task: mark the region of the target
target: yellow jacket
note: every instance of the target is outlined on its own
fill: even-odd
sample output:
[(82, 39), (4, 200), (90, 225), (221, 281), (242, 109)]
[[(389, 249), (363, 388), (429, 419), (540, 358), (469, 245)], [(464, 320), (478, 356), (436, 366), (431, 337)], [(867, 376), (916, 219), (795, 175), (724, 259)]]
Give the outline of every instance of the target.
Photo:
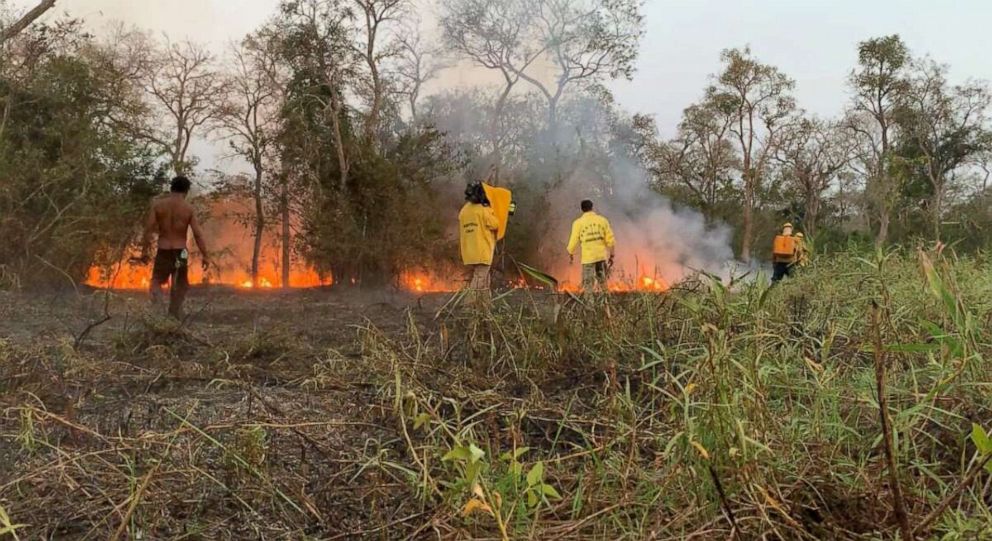
[(492, 208), (480, 204), (466, 203), (459, 213), (460, 235), (460, 243), (462, 259), (465, 265), (492, 264), (496, 240), (496, 234), (499, 223)]
[(581, 264), (591, 264), (607, 260), (609, 256), (609, 249), (615, 245), (614, 235), (608, 219), (591, 211), (585, 213), (579, 218), (573, 222), (571, 233), (567, 248), (569, 254), (574, 255), (576, 249), (580, 243), (582, 249)]

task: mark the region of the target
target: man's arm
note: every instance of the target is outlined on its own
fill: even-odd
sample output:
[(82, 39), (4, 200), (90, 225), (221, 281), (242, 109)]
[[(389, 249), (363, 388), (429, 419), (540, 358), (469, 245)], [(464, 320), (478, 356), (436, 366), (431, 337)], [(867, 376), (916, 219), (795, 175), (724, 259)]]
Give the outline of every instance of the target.
[(190, 223), (190, 228), (192, 229), (194, 240), (201, 254), (202, 260), (202, 265), (205, 270), (210, 264), (210, 258), (208, 249), (201, 229), (195, 214), (195, 213), (191, 216)]
[(567, 246), (567, 251), (570, 257), (570, 261), (574, 259), (574, 254), (579, 242), (579, 231), (577, 225), (577, 223), (573, 222), (572, 226), (569, 240)]
[(605, 224), (605, 243), (609, 251), (611, 260), (615, 254), (615, 238), (614, 233), (608, 219)]
[(141, 246), (141, 260), (145, 261), (149, 260), (151, 243), (157, 228), (157, 218), (155, 210), (155, 205), (153, 204), (146, 218), (145, 223)]
[(484, 221), (486, 228), (492, 231), (497, 231), (499, 227), (499, 221), (491, 207), (484, 207)]

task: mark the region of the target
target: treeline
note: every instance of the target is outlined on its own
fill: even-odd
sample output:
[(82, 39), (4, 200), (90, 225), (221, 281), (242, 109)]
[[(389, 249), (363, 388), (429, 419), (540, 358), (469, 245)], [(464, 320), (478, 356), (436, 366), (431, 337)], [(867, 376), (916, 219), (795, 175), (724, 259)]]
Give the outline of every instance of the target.
[(650, 122), (644, 122), (643, 158), (651, 167), (659, 190), (699, 208), (708, 218), (737, 224), (740, 257), (763, 256), (763, 249), (752, 249), (757, 230), (768, 236), (782, 220), (791, 220), (824, 245), (909, 243), (923, 241), (953, 241), (965, 249), (985, 248), (990, 241), (989, 181), (992, 164), (992, 131), (987, 114), (990, 102), (988, 82), (950, 83), (947, 66), (930, 58), (914, 56), (898, 35), (864, 40), (857, 45), (857, 62), (848, 79), (849, 105), (838, 118), (820, 118), (803, 111), (793, 98), (794, 81), (775, 67), (763, 63), (747, 49), (724, 51), (722, 70), (715, 74), (701, 101), (686, 108), (675, 139), (658, 142)]
[[(438, 36), (424, 36), (414, 0), (284, 0), (268, 22), (225, 52), (214, 52), (192, 42), (169, 43), (125, 27), (95, 39), (73, 20), (25, 26), (6, 16), (0, 61), (0, 227), (7, 242), (0, 246), (0, 280), (7, 284), (79, 279), (91, 264), (120, 260), (135, 237), (135, 226), (149, 199), (173, 172), (187, 173), (215, 197), (249, 198), (254, 207), (243, 219), (255, 234), (253, 275), (257, 274), (263, 231), (279, 232), (287, 274), (289, 258), (302, 258), (319, 270), (332, 272), (338, 282), (383, 283), (414, 267), (436, 268), (458, 255), (449, 232), (464, 180), (484, 178), (513, 187), (521, 207), (505, 250), (532, 262), (552, 258), (560, 223), (559, 199), (578, 189), (597, 199), (622, 198), (631, 183), (647, 186), (703, 213), (708, 223), (733, 225), (740, 259), (765, 258), (764, 247), (778, 222), (792, 219), (822, 246), (942, 239), (969, 249), (987, 246), (992, 218), (987, 210), (990, 151), (987, 86), (948, 83), (945, 66), (913, 54), (896, 35), (859, 43), (850, 81), (850, 107), (837, 119), (807, 115), (793, 99), (794, 81), (745, 50), (729, 49), (700, 102), (686, 108), (675, 139), (661, 140), (653, 120), (618, 109), (604, 83), (632, 76), (644, 27), (638, 0), (442, 0)], [(220, 165), (247, 171), (236, 175), (205, 170), (190, 149), (193, 141), (221, 138), (230, 157)], [(456, 73), (486, 74), (491, 83), (438, 91)]]

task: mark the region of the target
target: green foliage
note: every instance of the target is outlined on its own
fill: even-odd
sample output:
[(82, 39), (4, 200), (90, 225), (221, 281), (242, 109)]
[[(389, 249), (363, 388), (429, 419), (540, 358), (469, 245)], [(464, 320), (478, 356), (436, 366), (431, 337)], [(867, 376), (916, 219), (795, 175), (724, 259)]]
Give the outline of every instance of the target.
[(153, 155), (116, 124), (126, 115), (124, 90), (113, 85), (117, 78), (79, 28), (69, 26), (56, 32), (34, 31), (22, 38), (33, 40), (35, 48), (27, 49), (23, 57), (4, 60), (29, 63), (0, 70), (0, 100), (5, 110), (0, 136), (0, 176), (5, 180), (0, 195), (0, 226), (5, 238), (0, 257), (25, 285), (81, 278), (94, 260), (104, 258), (116, 260), (133, 235), (136, 220), (162, 182), (156, 175)]

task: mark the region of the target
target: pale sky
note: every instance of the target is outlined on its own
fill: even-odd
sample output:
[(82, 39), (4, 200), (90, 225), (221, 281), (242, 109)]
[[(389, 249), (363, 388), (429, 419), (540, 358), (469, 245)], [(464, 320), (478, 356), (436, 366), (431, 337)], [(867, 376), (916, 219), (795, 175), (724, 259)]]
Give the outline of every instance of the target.
[[(992, 17), (992, 0), (647, 0), (645, 5), (646, 29), (634, 81), (611, 84), (621, 105), (628, 111), (654, 115), (663, 134), (671, 135), (684, 107), (700, 97), (710, 75), (719, 68), (719, 53), (723, 48), (750, 45), (757, 58), (778, 67), (797, 81), (796, 93), (801, 107), (823, 116), (837, 115), (847, 102), (846, 78), (856, 61), (856, 42), (867, 38), (899, 32), (915, 54), (927, 54), (950, 66), (953, 80), (972, 78), (992, 80), (992, 38), (987, 30)], [(220, 47), (252, 30), (273, 14), (279, 0), (59, 0), (55, 12), (84, 18), (97, 30), (119, 20), (180, 40), (186, 38)], [(32, 5), (35, 0), (14, 0), (13, 5)]]

